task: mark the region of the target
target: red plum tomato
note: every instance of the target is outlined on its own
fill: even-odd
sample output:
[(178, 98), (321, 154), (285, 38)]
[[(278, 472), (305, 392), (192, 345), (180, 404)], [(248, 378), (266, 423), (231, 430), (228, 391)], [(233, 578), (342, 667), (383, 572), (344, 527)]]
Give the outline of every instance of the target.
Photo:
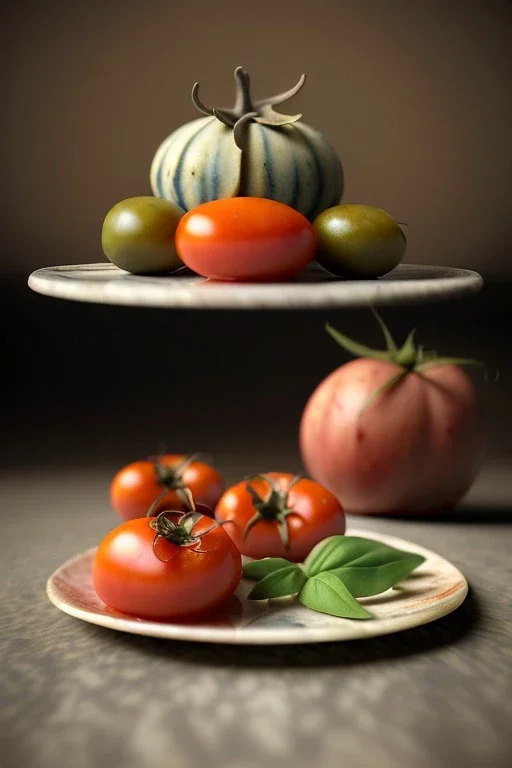
[(285, 204), (264, 198), (250, 197), (236, 197), (208, 202), (200, 205), (186, 213), (180, 221), (176, 231), (176, 245), (179, 256), (190, 269), (207, 278), (259, 282), (284, 281), (297, 275), (314, 257), (316, 250), (316, 233), (313, 227), (303, 215)]

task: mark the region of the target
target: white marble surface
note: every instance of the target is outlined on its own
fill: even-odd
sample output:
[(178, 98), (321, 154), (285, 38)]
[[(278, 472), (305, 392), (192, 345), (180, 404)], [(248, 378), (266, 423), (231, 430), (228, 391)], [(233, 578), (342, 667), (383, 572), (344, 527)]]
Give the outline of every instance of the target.
[(363, 307), (370, 302), (378, 305), (409, 304), (446, 300), (478, 292), (483, 286), (482, 276), (471, 270), (436, 266), (404, 264), (377, 280), (344, 281), (331, 276), (315, 264), (311, 265), (293, 281), (286, 283), (262, 284), (234, 283), (214, 283), (188, 273), (182, 275), (158, 277), (130, 275), (109, 263), (49, 266), (30, 274), (28, 284), (33, 290), (45, 295), (71, 300), (96, 303), (169, 308), (218, 309), (308, 309)]

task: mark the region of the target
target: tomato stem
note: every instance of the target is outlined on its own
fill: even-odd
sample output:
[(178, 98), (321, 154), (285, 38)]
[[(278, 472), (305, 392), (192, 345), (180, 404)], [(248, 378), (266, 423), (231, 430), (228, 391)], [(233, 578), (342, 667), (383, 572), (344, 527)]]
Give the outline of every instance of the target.
[[(277, 488), (274, 479), (264, 474), (258, 474), (248, 478), (246, 489), (253, 499), (253, 505), (256, 511), (246, 525), (243, 534), (244, 541), (253, 527), (263, 520), (276, 522), (278, 531), (285, 549), (289, 549), (289, 532), (287, 518), (290, 514), (295, 513), (295, 509), (289, 506), (288, 495), (290, 490), (303, 478), (300, 474), (293, 477), (285, 490)], [(250, 483), (251, 480), (266, 481), (270, 487), (267, 497), (263, 499)]]
[(156, 457), (152, 459), (157, 481), (160, 486), (164, 489), (160, 499), (167, 493), (174, 491), (181, 502), (192, 509), (194, 509), (192, 495), (190, 489), (184, 484), (183, 475), (187, 468), (194, 462), (199, 460), (203, 455), (199, 453), (195, 453), (187, 456), (173, 465), (169, 465), (161, 461), (160, 457)]
[(216, 523), (200, 533), (194, 533), (193, 529), (196, 524), (203, 516), (199, 513), (192, 511), (182, 514), (176, 523), (168, 518), (168, 514), (181, 514), (172, 510), (164, 510), (157, 517), (150, 520), (149, 524), (156, 534), (153, 541), (153, 551), (156, 557), (162, 562), (167, 562), (175, 556), (176, 552), (168, 558), (161, 558), (156, 550), (156, 546), (160, 538), (162, 538), (178, 547), (190, 547), (194, 545), (194, 551), (198, 553), (204, 554), (205, 552), (199, 548), (202, 538), (216, 528), (221, 526), (224, 523)]
[(388, 328), (375, 308), (370, 307), (380, 326), (386, 342), (387, 350), (376, 350), (351, 339), (332, 327), (328, 322), (324, 328), (334, 340), (347, 351), (355, 356), (386, 361), (399, 366), (400, 370), (374, 392), (362, 407), (360, 414), (373, 404), (379, 396), (399, 384), (410, 373), (419, 373), (431, 367), (445, 365), (486, 365), (481, 362), (470, 358), (444, 357), (438, 357), (435, 351), (425, 351), (423, 347), (414, 345), (415, 328), (409, 333), (401, 348), (397, 346)]
[(287, 115), (276, 112), (273, 107), (286, 101), (296, 94), (303, 86), (306, 78), (304, 73), (294, 87), (286, 91), (271, 97), (253, 101), (251, 94), (251, 87), (250, 76), (246, 69), (240, 66), (235, 69), (235, 102), (232, 109), (210, 108), (203, 103), (199, 96), (199, 82), (194, 83), (191, 95), (193, 104), (202, 114), (214, 117), (229, 128), (233, 129), (233, 140), (242, 153), (240, 180), (238, 195), (245, 196), (248, 188), (247, 167), (246, 157), (249, 139), (249, 124), (253, 121), (266, 126), (278, 127), (291, 124), (301, 119), (302, 114)]
[[(195, 510), (195, 504), (192, 493), (188, 487), (182, 487), (177, 494), (189, 507), (189, 508), (193, 513)], [(160, 502), (172, 489), (165, 487), (159, 495), (155, 499), (149, 508), (146, 514), (147, 517), (153, 517), (155, 514)], [(176, 510), (167, 510), (170, 511), (178, 511)]]

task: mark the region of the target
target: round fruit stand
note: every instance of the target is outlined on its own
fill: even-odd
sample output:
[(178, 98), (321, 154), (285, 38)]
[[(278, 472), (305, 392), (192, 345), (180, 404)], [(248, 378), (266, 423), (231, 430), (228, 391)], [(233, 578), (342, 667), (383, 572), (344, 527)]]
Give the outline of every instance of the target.
[[(203, 116), (177, 128), (157, 149), (149, 175), (154, 196), (132, 197), (117, 203), (104, 218), (101, 243), (109, 263), (53, 266), (37, 270), (28, 278), (31, 289), (48, 296), (89, 303), (176, 309), (285, 310), (372, 308), (384, 332), (387, 350), (372, 350), (327, 327), (337, 342), (361, 359), (345, 366), (339, 391), (334, 392), (336, 371), (318, 387), (305, 408), (301, 426), (301, 451), (309, 477), (273, 472), (248, 478), (217, 495), (202, 515), (183, 473), (195, 467), (194, 457), (157, 456), (143, 464), (154, 496), (137, 513), (121, 514), (125, 522), (105, 537), (97, 550), (85, 552), (60, 567), (48, 580), (48, 597), (60, 609), (83, 620), (127, 632), (223, 643), (295, 643), (353, 639), (390, 633), (428, 622), (454, 610), (465, 598), (468, 586), (463, 575), (444, 559), (405, 540), (398, 548), (381, 535), (373, 539), (345, 533), (345, 512), (371, 513), (422, 512), (456, 503), (473, 481), (482, 443), (479, 415), (471, 382), (457, 366), (475, 361), (440, 357), (413, 343), (414, 331), (399, 349), (374, 307), (450, 300), (481, 290), (482, 276), (471, 270), (403, 263), (407, 239), (400, 223), (375, 206), (340, 203), (345, 178), (340, 159), (323, 135), (294, 115), (281, 114), (275, 108), (295, 95), (306, 81), (304, 76), (289, 90), (264, 100), (252, 100), (248, 72), (237, 66), (234, 108), (205, 107), (195, 83), (191, 101)], [(135, 465), (129, 465), (127, 495), (135, 499)], [(371, 425), (358, 417), (377, 398)], [(415, 473), (422, 476), (422, 485), (408, 482)], [(384, 406), (379, 395), (393, 388)], [(159, 507), (174, 492), (172, 506)], [(347, 445), (344, 467), (334, 455), (343, 454)], [(384, 442), (391, 444), (387, 458), (383, 453)], [(413, 589), (408, 576), (416, 569)]]
[(189, 273), (178, 276), (155, 277), (130, 274), (108, 263), (49, 266), (35, 271), (29, 278), (29, 286), (35, 291), (48, 296), (85, 302), (168, 308), (213, 309), (317, 309), (365, 307), (369, 304), (382, 305), (410, 304), (453, 299), (478, 292), (483, 287), (483, 279), (475, 271), (456, 268), (402, 264), (378, 280), (341, 280), (329, 275), (319, 265), (310, 265), (291, 282), (268, 284), (244, 283), (215, 283)]

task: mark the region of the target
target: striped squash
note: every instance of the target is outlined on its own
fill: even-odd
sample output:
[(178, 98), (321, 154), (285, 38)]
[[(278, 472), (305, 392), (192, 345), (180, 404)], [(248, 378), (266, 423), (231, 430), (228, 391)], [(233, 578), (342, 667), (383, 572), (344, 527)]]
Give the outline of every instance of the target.
[(312, 220), (321, 212), (339, 202), (343, 191), (343, 172), (336, 153), (319, 132), (300, 121), (301, 115), (287, 116), (274, 111), (273, 106), (295, 94), (304, 82), (304, 76), (294, 90), (256, 103), (250, 99), (248, 74), (240, 67), (234, 74), (237, 82), (237, 99), (233, 110), (208, 110), (199, 100), (197, 83), (192, 92), (193, 103), (207, 115), (182, 125), (160, 145), (153, 159), (150, 175), (151, 185), (154, 195), (173, 201), (186, 211), (211, 200), (244, 195), (270, 198), (289, 205)]

